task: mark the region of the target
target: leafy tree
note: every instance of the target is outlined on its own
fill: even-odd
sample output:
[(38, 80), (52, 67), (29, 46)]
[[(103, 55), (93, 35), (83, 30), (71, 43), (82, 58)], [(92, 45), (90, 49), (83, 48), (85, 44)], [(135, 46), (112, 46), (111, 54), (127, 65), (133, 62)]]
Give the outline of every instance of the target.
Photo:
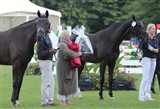
[(123, 15), (123, 11), (121, 11), (121, 6), (122, 8), (125, 3), (126, 2), (119, 2), (122, 0), (44, 0), (46, 1), (40, 0), (30, 0), (33, 2), (39, 5), (55, 10), (60, 11), (62, 14), (61, 23), (66, 25), (70, 25), (73, 27), (77, 26), (75, 25), (79, 25), (83, 24), (86, 28), (88, 32), (93, 33), (105, 28), (109, 25), (110, 25), (116, 22), (120, 21)]
[(160, 1), (158, 0), (140, 0), (136, 1), (138, 0), (134, 0), (132, 1), (128, 1), (122, 10), (126, 13), (124, 17), (125, 18), (127, 18), (129, 16), (133, 15), (133, 14), (140, 17), (144, 24), (147, 25), (149, 23), (160, 23), (160, 19), (159, 17), (160, 13), (159, 9), (160, 11), (160, 5), (159, 7)]
[(43, 0), (29, 0), (32, 2), (37, 4), (41, 6), (44, 6), (44, 4)]
[(92, 31), (89, 32), (95, 32), (102, 29), (106, 28), (106, 26), (118, 21), (119, 21), (119, 16), (122, 14), (120, 10), (119, 12), (118, 3), (118, 1), (116, 0), (88, 0), (87, 2), (87, 0), (83, 3), (87, 5), (86, 8), (84, 8), (87, 12), (87, 21), (88, 25)]

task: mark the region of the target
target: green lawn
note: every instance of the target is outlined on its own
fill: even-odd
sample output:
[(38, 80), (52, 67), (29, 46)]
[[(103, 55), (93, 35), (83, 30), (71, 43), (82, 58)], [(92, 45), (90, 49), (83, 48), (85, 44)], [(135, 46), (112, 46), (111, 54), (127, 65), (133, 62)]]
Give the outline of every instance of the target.
[[(110, 100), (109, 98), (108, 91), (104, 91), (103, 96), (104, 94), (104, 100), (99, 100), (99, 98), (98, 91), (86, 91), (82, 92), (82, 93), (84, 97), (83, 99), (75, 98), (71, 99), (71, 101), (72, 105), (68, 106), (60, 106), (52, 107), (50, 108), (59, 109), (160, 109), (160, 95), (158, 87), (158, 83), (156, 79), (156, 85), (155, 89), (157, 93), (156, 94), (152, 94), (152, 97), (156, 99), (156, 101), (144, 102), (139, 102), (137, 98), (138, 96), (138, 91), (141, 78), (141, 74), (132, 74), (132, 76), (134, 76), (138, 79), (136, 83), (137, 84), (136, 86), (137, 90), (135, 91), (113, 91), (114, 97), (117, 99), (113, 100)], [(29, 108), (29, 109), (33, 108), (37, 109), (42, 108), (40, 104), (40, 91), (41, 77), (39, 76), (33, 75), (35, 76), (29, 76), (25, 75), (24, 78), (23, 84), (21, 90), (20, 96), (20, 100), (21, 106), (20, 104), (20, 109), (25, 108)], [(11, 66), (0, 66), (0, 108), (5, 109), (7, 109), (12, 108), (12, 104), (10, 100), (11, 99), (12, 89), (12, 79)], [(55, 95), (54, 97), (55, 103), (59, 105), (59, 102), (56, 97), (57, 92), (55, 87)]]

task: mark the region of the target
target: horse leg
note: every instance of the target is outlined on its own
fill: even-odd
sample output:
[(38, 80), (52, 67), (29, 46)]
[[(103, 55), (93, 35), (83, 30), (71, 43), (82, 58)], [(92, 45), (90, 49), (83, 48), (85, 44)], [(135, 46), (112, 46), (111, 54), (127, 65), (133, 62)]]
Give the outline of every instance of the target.
[(112, 90), (113, 78), (113, 72), (115, 65), (115, 61), (113, 64), (112, 62), (109, 66), (108, 64), (109, 76), (109, 95), (111, 99), (115, 99), (113, 96)]
[(154, 93), (156, 93), (154, 89), (155, 80), (156, 70), (155, 72), (152, 80), (151, 89), (152, 93), (156, 94)]
[[(160, 89), (160, 56), (159, 54), (158, 57), (157, 61), (156, 72), (157, 76), (159, 87), (159, 91)], [(160, 54), (160, 52), (158, 53)]]
[[(81, 67), (78, 68), (78, 81), (80, 78), (80, 76), (84, 68), (85, 62), (81, 60)], [(78, 89), (78, 96), (80, 99), (84, 97), (82, 95), (81, 92), (79, 86)]]
[(80, 79), (80, 76), (84, 68), (85, 63), (82, 59), (81, 62), (81, 67), (78, 68), (78, 79)]
[(22, 66), (18, 61), (14, 63), (13, 66), (13, 88), (11, 102), (12, 100), (13, 106), (17, 107), (18, 105), (19, 107), (19, 103), (20, 104), (18, 100), (19, 100), (19, 94), (23, 79), (24, 72), (27, 66), (28, 65), (24, 65)]
[(106, 66), (106, 64), (102, 63), (100, 63), (100, 89), (99, 93), (100, 99), (104, 99), (103, 96), (103, 87), (104, 81), (104, 77)]
[(151, 86), (151, 91), (154, 93), (156, 93), (154, 89), (155, 78), (157, 74), (157, 76), (159, 87), (159, 91), (160, 89), (160, 69), (159, 71), (158, 67), (157, 65), (155, 72)]
[(159, 91), (160, 89), (160, 70), (157, 70), (157, 75), (159, 87)]

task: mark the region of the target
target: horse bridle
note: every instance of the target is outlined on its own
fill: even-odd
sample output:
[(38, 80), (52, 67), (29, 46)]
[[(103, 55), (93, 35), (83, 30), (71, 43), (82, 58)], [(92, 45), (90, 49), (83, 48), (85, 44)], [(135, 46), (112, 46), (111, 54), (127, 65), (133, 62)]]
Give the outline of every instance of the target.
[[(50, 50), (47, 46), (46, 47), (42, 41), (42, 39), (45, 40), (45, 36), (47, 35), (47, 29), (45, 32), (45, 29), (41, 27), (40, 26), (37, 30), (37, 43), (40, 43), (45, 49)], [(54, 56), (57, 61), (57, 58), (54, 54)], [(52, 60), (52, 62), (56, 62), (54, 61)], [(40, 33), (40, 34), (39, 35), (39, 33)]]
[[(37, 27), (37, 33), (38, 31), (39, 30), (44, 33), (45, 33), (46, 36), (48, 30), (47, 28), (45, 32), (45, 29), (42, 27)], [(38, 24), (38, 21), (42, 21), (47, 20), (48, 22), (48, 18), (42, 17), (40, 19), (39, 17), (36, 21), (36, 24)]]
[[(134, 34), (137, 33), (136, 36), (139, 36), (138, 33), (141, 33), (140, 35), (140, 37), (138, 37), (138, 40), (141, 40), (141, 44), (139, 46), (136, 51), (135, 54), (136, 54), (142, 50), (143, 42), (145, 38), (144, 36), (148, 33), (146, 31), (142, 33), (139, 31), (140, 30), (134, 27), (134, 26), (132, 26), (132, 25), (130, 26), (130, 31), (134, 32)], [(133, 23), (134, 21), (132, 21)], [(137, 32), (139, 32), (137, 33)]]
[[(139, 31), (139, 29), (136, 28), (135, 26), (137, 26), (135, 25), (135, 26), (133, 26), (132, 25), (130, 26), (130, 30), (134, 32), (134, 34), (136, 34), (136, 36), (141, 36), (137, 38), (141, 39), (146, 34), (146, 31), (142, 33)], [(136, 22), (136, 21), (132, 21), (132, 22)], [(138, 33), (141, 33), (140, 35)], [(139, 22), (139, 21), (138, 22)], [(141, 22), (140, 22), (141, 23)], [(145, 29), (144, 30), (145, 30)], [(138, 33), (137, 32), (138, 32)], [(137, 34), (136, 33), (137, 33)]]

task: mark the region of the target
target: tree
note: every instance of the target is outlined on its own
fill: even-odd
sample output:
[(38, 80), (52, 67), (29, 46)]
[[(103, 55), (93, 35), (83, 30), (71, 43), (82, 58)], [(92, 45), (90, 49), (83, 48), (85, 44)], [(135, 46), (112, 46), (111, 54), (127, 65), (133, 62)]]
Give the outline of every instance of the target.
[(87, 1), (87, 0), (83, 3), (87, 5), (85, 9), (87, 12), (87, 18), (88, 26), (89, 26), (91, 31), (89, 32), (93, 32), (93, 33), (105, 28), (109, 25), (111, 25), (111, 24), (119, 21), (121, 19), (119, 19), (122, 13), (123, 12), (119, 11), (118, 2), (117, 0), (93, 0)]
[(127, 2), (123, 9), (122, 10), (127, 14), (123, 17), (126, 18), (129, 16), (133, 15), (133, 14), (140, 17), (144, 24), (147, 25), (149, 23), (160, 23), (160, 19), (159, 17), (160, 13), (159, 9), (160, 11), (160, 5), (159, 7), (160, 1), (158, 0), (137, 0), (139, 1), (134, 0), (132, 1)]
[(44, 0), (46, 1), (38, 0), (30, 0), (33, 2), (39, 5), (55, 10), (60, 11), (62, 14), (61, 23), (64, 23), (65, 25), (69, 25), (73, 27), (74, 27), (77, 25), (82, 25), (82, 24), (86, 27), (87, 31), (93, 33), (105, 28), (109, 25), (110, 25), (116, 22), (120, 21), (123, 15), (123, 11), (121, 11), (121, 7), (126, 3), (124, 2), (118, 2), (122, 0)]
[(44, 4), (43, 0), (29, 0), (32, 2), (37, 4), (41, 6), (44, 6)]

